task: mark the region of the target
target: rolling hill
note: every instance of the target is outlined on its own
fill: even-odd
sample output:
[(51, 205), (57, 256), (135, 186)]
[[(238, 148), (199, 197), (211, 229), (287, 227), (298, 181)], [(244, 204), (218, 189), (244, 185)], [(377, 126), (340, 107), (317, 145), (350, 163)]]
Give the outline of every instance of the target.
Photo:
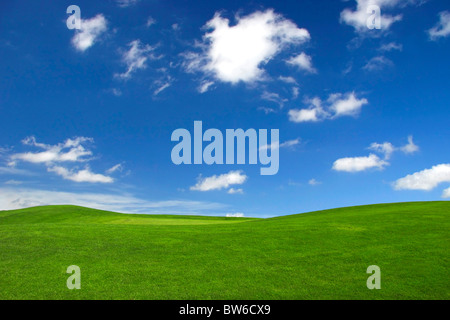
[[(450, 202), (416, 202), (350, 207), (265, 219), (123, 214), (73, 206), (46, 206), (0, 212), (0, 299), (449, 299), (449, 226)], [(66, 287), (67, 269), (71, 264), (81, 267), (81, 290), (70, 290)], [(371, 265), (378, 265), (381, 270), (381, 290), (368, 290), (366, 268)]]

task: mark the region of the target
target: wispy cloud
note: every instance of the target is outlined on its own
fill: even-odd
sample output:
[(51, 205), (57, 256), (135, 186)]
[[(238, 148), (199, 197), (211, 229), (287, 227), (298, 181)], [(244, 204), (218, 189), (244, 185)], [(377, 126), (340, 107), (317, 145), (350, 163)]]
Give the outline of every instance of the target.
[(308, 184), (312, 186), (316, 186), (322, 184), (322, 182), (316, 180), (316, 179), (313, 178), (309, 180), (308, 183)]
[(291, 84), (298, 85), (297, 81), (293, 77), (289, 76), (279, 76), (279, 78), (278, 79), (286, 83)]
[(54, 145), (49, 145), (37, 142), (35, 137), (31, 136), (22, 141), (23, 144), (29, 146), (37, 147), (45, 150), (40, 152), (29, 152), (12, 154), (9, 158), (13, 161), (22, 161), (34, 163), (66, 162), (83, 162), (89, 160), (85, 157), (93, 155), (91, 151), (85, 148), (82, 144), (87, 142), (92, 143), (94, 139), (83, 137), (77, 137), (73, 139), (67, 139), (65, 142)]
[(298, 139), (289, 140), (284, 142), (280, 144), (276, 143), (273, 144), (260, 146), (259, 150), (265, 150), (269, 149), (274, 150), (284, 148), (291, 148), (299, 144), (300, 144), (300, 138), (296, 138)]
[(206, 80), (201, 82), (198, 88), (198, 90), (200, 93), (204, 93), (208, 91), (211, 86), (215, 84), (213, 83), (215, 82)]
[(264, 91), (261, 96), (261, 99), (272, 102), (276, 103), (281, 109), (285, 105), (283, 104), (289, 100), (281, 97), (280, 96), (280, 95), (276, 93), (265, 91)]
[(435, 41), (436, 40), (440, 38), (449, 36), (450, 34), (450, 12), (448, 11), (444, 11), (439, 13), (439, 22), (432, 28), (428, 30), (428, 34), (431, 40)]
[(20, 185), (24, 182), (16, 180), (15, 180), (9, 180), (7, 181), (3, 184), (10, 185)]
[(153, 59), (153, 60), (158, 58), (153, 53), (156, 47), (153, 47), (147, 44), (143, 46), (139, 40), (135, 40), (128, 43), (129, 49), (122, 54), (122, 62), (127, 66), (127, 70), (123, 73), (115, 74), (116, 77), (124, 79), (129, 79), (133, 73), (140, 69), (145, 69), (147, 66), (147, 59)]
[(5, 173), (14, 174), (15, 170), (20, 170), (14, 168), (18, 162), (26, 162), (36, 164), (44, 164), (49, 172), (55, 173), (65, 179), (77, 182), (102, 183), (111, 183), (115, 180), (108, 176), (101, 174), (93, 173), (87, 165), (81, 170), (75, 168), (71, 169), (61, 166), (62, 163), (86, 163), (92, 160), (92, 151), (88, 149), (85, 144), (94, 142), (92, 138), (84, 137), (76, 137), (54, 145), (37, 142), (36, 138), (32, 136), (21, 141), (24, 145), (42, 149), (44, 151), (32, 152), (16, 153), (9, 156), (10, 162), (10, 166), (9, 170), (3, 170)]
[(391, 43), (387, 43), (380, 46), (379, 51), (388, 52), (396, 50), (398, 51), (402, 51), (403, 49), (403, 48), (402, 44), (399, 44), (395, 42), (389, 42)]
[(227, 206), (221, 203), (183, 200), (150, 201), (138, 198), (129, 194), (88, 193), (80, 193), (42, 190), (19, 188), (0, 188), (0, 210), (7, 210), (23, 208), (32, 206), (49, 205), (76, 205), (105, 210), (127, 213), (158, 214), (205, 215), (213, 215), (222, 214)]
[(154, 81), (154, 86), (158, 87), (154, 90), (153, 95), (156, 96), (160, 94), (160, 93), (168, 88), (172, 85), (173, 80), (170, 76), (166, 76), (168, 77)]
[(141, 0), (116, 0), (117, 5), (122, 8), (126, 8), (134, 5), (138, 3)]
[(152, 17), (150, 15), (147, 19), (146, 26), (149, 27), (155, 24), (156, 24), (156, 20)]
[(364, 70), (371, 71), (379, 71), (384, 69), (384, 68), (393, 66), (394, 64), (392, 61), (384, 56), (378, 56), (371, 58), (363, 67)]
[(119, 164), (114, 165), (114, 166), (107, 170), (106, 171), (107, 174), (112, 174), (116, 172), (122, 172), (123, 170), (123, 165), (119, 163)]
[(243, 194), (244, 192), (242, 188), (236, 188), (238, 189), (232, 188), (231, 188), (226, 192), (229, 194)]

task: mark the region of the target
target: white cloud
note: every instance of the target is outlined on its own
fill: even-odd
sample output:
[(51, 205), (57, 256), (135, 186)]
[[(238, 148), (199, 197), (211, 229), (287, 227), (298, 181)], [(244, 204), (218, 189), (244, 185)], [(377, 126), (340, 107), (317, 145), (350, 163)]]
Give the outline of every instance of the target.
[(117, 164), (115, 165), (109, 169), (107, 170), (106, 171), (107, 174), (111, 174), (117, 171), (121, 172), (122, 170), (123, 172), (123, 165), (121, 164)]
[(446, 37), (450, 35), (450, 12), (448, 11), (444, 11), (439, 13), (439, 22), (432, 28), (428, 30), (428, 33), (431, 40), (437, 40), (437, 39), (442, 37)]
[(201, 191), (221, 190), (222, 189), (227, 188), (232, 185), (241, 185), (246, 181), (248, 177), (240, 171), (230, 171), (229, 173), (220, 175), (219, 176), (215, 175), (210, 177), (203, 178), (199, 178), (197, 184), (194, 186), (190, 187), (190, 190)]
[(275, 109), (267, 107), (258, 107), (258, 110), (262, 110), (266, 115), (272, 113), (276, 113), (277, 111)]
[(206, 215), (219, 214), (219, 212), (214, 213), (213, 210), (220, 210), (223, 216), (223, 210), (226, 206), (220, 203), (182, 200), (150, 201), (140, 199), (128, 194), (85, 193), (79, 193), (18, 188), (0, 188), (0, 210), (9, 210), (42, 205), (75, 205), (118, 212), (129, 213), (158, 214), (177, 214), (186, 215), (199, 214)]
[(152, 25), (156, 24), (156, 20), (150, 16), (149, 16), (146, 23), (146, 26), (149, 27)]
[(203, 81), (198, 88), (198, 90), (200, 93), (204, 93), (208, 91), (209, 89), (214, 83), (213, 81)]
[(279, 94), (266, 91), (264, 91), (261, 96), (262, 99), (264, 100), (273, 102), (279, 105), (280, 109), (281, 108), (285, 105), (283, 104), (288, 101), (288, 99), (282, 98), (281, 98)]
[(433, 168), (428, 169), (408, 175), (402, 178), (395, 181), (393, 185), (395, 190), (420, 190), (429, 191), (435, 188), (441, 183), (450, 182), (450, 164), (442, 164), (431, 167)]
[(161, 86), (156, 89), (153, 94), (155, 96), (157, 95), (172, 85), (171, 84), (170, 82), (166, 82), (162, 84), (161, 85)]
[(450, 198), (450, 188), (448, 188), (444, 190), (442, 196), (442, 198)]
[(129, 50), (123, 53), (122, 58), (123, 63), (127, 65), (127, 70), (123, 73), (114, 75), (117, 77), (124, 79), (130, 78), (132, 74), (136, 71), (140, 69), (144, 69), (148, 66), (146, 63), (148, 59), (158, 59), (153, 54), (155, 47), (148, 45), (143, 46), (139, 40), (134, 40), (127, 45), (131, 48)]
[(292, 90), (292, 98), (295, 99), (299, 96), (299, 88), (297, 87), (293, 87)]
[(310, 179), (308, 182), (309, 185), (316, 186), (322, 184), (322, 182), (318, 181), (317, 180), (313, 178), (314, 179)]
[(269, 149), (274, 150), (283, 148), (287, 148), (292, 147), (299, 144), (300, 143), (300, 139), (298, 137), (297, 139), (291, 140), (286, 141), (280, 144), (276, 143), (273, 144), (260, 146), (259, 150), (265, 150)]
[(355, 94), (354, 92), (348, 93), (344, 95), (340, 93), (330, 95), (328, 101), (330, 105), (329, 109), (333, 111), (333, 117), (346, 116), (357, 116), (359, 113), (362, 106), (368, 103), (367, 99), (363, 98), (361, 99), (357, 99)]
[(414, 144), (412, 136), (408, 136), (408, 144), (402, 147), (397, 147), (393, 146), (390, 142), (379, 143), (375, 142), (370, 145), (368, 149), (384, 155), (384, 159), (382, 161), (377, 155), (371, 154), (365, 157), (349, 157), (336, 160), (333, 165), (333, 169), (337, 171), (344, 171), (351, 172), (364, 171), (369, 169), (374, 168), (384, 169), (384, 167), (390, 164), (387, 160), (389, 160), (392, 154), (397, 151), (401, 151), (405, 153), (413, 153), (419, 150), (419, 147)]
[(308, 55), (303, 52), (302, 53), (298, 55), (293, 57), (286, 61), (288, 64), (293, 65), (297, 67), (310, 73), (317, 73), (317, 71), (312, 65), (312, 58)]
[[(34, 136), (30, 136), (21, 142), (25, 145), (39, 148), (45, 150), (38, 152), (29, 152), (12, 154), (10, 157), (10, 163), (12, 167), (10, 170), (4, 170), (4, 173), (14, 174), (15, 168), (12, 168), (17, 165), (17, 161), (27, 162), (37, 164), (45, 164), (48, 172), (53, 172), (67, 180), (78, 182), (103, 183), (111, 183), (115, 180), (108, 176), (91, 172), (90, 168), (86, 165), (85, 169), (79, 170), (69, 169), (55, 164), (66, 163), (73, 163), (88, 162), (92, 160), (92, 151), (85, 148), (84, 143), (93, 143), (93, 139), (85, 137), (77, 137), (73, 139), (68, 139), (64, 142), (53, 145), (46, 144), (37, 142)], [(106, 171), (111, 173), (121, 168), (118, 165)]]
[(9, 180), (4, 183), (7, 185), (19, 185), (23, 183), (22, 181), (13, 180)]
[(292, 77), (290, 76), (284, 77), (286, 76), (279, 76), (279, 78), (278, 79), (284, 82), (289, 84), (293, 84), (297, 85), (298, 84), (296, 80)]
[(44, 151), (36, 152), (17, 153), (10, 156), (11, 161), (16, 161), (18, 160), (33, 163), (67, 162), (81, 162), (89, 160), (85, 156), (91, 156), (92, 152), (84, 147), (82, 144), (86, 142), (93, 142), (93, 138), (77, 137), (73, 139), (68, 139), (64, 142), (56, 145), (49, 145), (37, 142), (35, 137), (31, 136), (21, 141), (25, 145), (32, 146), (44, 149)]
[(371, 30), (373, 34), (377, 34), (373, 32), (378, 30), (372, 30), (367, 27), (367, 22), (368, 18), (372, 15), (371, 11), (368, 11), (370, 5), (377, 5), (381, 10), (381, 30), (388, 30), (393, 23), (402, 19), (402, 15), (393, 15), (383, 14), (386, 10), (395, 8), (396, 7), (407, 4), (415, 1), (407, 0), (356, 0), (357, 5), (356, 10), (352, 10), (348, 8), (344, 9), (341, 13), (341, 22), (351, 26), (355, 28), (358, 33), (369, 33)]
[(367, 63), (367, 64), (363, 66), (363, 69), (369, 71), (378, 71), (383, 69), (386, 67), (390, 67), (394, 65), (392, 61), (389, 59), (383, 56), (378, 56), (371, 58)]
[(369, 149), (374, 151), (376, 152), (383, 153), (384, 155), (385, 160), (391, 159), (390, 158), (392, 154), (395, 150), (396, 149), (392, 144), (388, 142), (385, 142), (381, 144), (379, 143), (372, 143), (369, 148)]
[(419, 149), (419, 147), (418, 146), (414, 144), (412, 136), (408, 136), (408, 143), (405, 145), (401, 147), (397, 147), (393, 146), (390, 142), (378, 143), (372, 143), (368, 149), (376, 152), (383, 153), (384, 155), (384, 159), (386, 160), (390, 159), (391, 155), (396, 151), (401, 151), (406, 154), (416, 153)]
[(119, 97), (122, 95), (122, 91), (121, 90), (116, 88), (113, 88), (112, 87), (111, 92), (114, 96)]
[(310, 39), (309, 32), (305, 29), (298, 28), (294, 23), (271, 10), (262, 11), (257, 11), (250, 15), (236, 18), (237, 23), (231, 27), (229, 19), (223, 18), (219, 12), (205, 26), (211, 31), (204, 35), (203, 42), (198, 46), (203, 49), (201, 53), (188, 53), (184, 55), (186, 60), (185, 67), (188, 72), (200, 71), (221, 81), (230, 83), (259, 81), (265, 79), (265, 70), (262, 68), (289, 44), (300, 44)]
[(30, 175), (32, 174), (28, 171), (22, 169), (18, 169), (13, 166), (10, 166), (6, 167), (0, 167), (0, 174), (11, 175)]
[(394, 42), (390, 42), (390, 43), (383, 44), (379, 49), (379, 51), (387, 52), (395, 50), (402, 51), (403, 49), (403, 48), (402, 44), (398, 44)]
[(377, 156), (373, 154), (368, 155), (370, 156), (362, 157), (352, 157), (342, 158), (335, 161), (333, 165), (332, 169), (336, 171), (357, 172), (364, 171), (372, 168), (383, 169), (389, 163), (381, 159)]
[(293, 122), (315, 122), (327, 119), (333, 119), (342, 116), (357, 116), (360, 112), (362, 106), (368, 103), (368, 100), (364, 98), (360, 99), (357, 98), (354, 92), (343, 94), (339, 93), (330, 95), (326, 103), (325, 107), (322, 107), (323, 103), (320, 98), (316, 97), (306, 101), (311, 106), (307, 109), (293, 109), (288, 112), (289, 120)]
[(420, 149), (419, 148), (418, 146), (414, 144), (412, 136), (408, 136), (408, 144), (407, 144), (399, 149), (407, 154), (416, 152)]
[(82, 19), (81, 22), (81, 29), (75, 31), (75, 34), (71, 40), (74, 47), (79, 51), (83, 52), (92, 46), (97, 41), (101, 34), (107, 30), (107, 21), (102, 14), (99, 14), (94, 17), (86, 20)]
[(114, 179), (108, 176), (91, 172), (89, 167), (86, 168), (77, 172), (72, 171), (60, 166), (53, 166), (46, 169), (50, 172), (53, 172), (67, 180), (70, 180), (76, 182), (102, 183), (110, 183), (114, 182)]
[(310, 109), (293, 109), (288, 112), (289, 118), (290, 121), (295, 122), (316, 122), (322, 119), (322, 114), (325, 114), (324, 113), (323, 109), (319, 108), (312, 108)]
[(244, 217), (244, 214), (242, 213), (230, 213), (226, 214), (226, 217)]
[(243, 194), (244, 192), (242, 188), (234, 189), (236, 188), (231, 188), (226, 192), (229, 194)]

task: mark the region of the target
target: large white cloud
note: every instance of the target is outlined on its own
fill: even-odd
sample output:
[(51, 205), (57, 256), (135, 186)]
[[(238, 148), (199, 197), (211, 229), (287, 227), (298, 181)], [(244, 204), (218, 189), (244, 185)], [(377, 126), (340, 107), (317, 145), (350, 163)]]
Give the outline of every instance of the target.
[(229, 173), (220, 175), (214, 175), (210, 177), (202, 178), (199, 179), (196, 185), (190, 187), (190, 190), (201, 191), (221, 190), (222, 189), (227, 188), (232, 185), (239, 185), (244, 184), (248, 177), (241, 171), (230, 171)]
[(101, 13), (92, 18), (84, 20), (83, 18), (81, 21), (81, 29), (76, 31), (71, 41), (73, 46), (79, 51), (83, 52), (90, 48), (107, 29), (107, 21)]
[(428, 30), (428, 33), (431, 40), (437, 40), (437, 39), (442, 37), (446, 37), (450, 35), (450, 12), (448, 11), (444, 11), (439, 13), (439, 22), (432, 28)]
[(364, 171), (372, 168), (383, 169), (389, 163), (381, 159), (375, 154), (370, 154), (369, 156), (361, 157), (352, 157), (342, 158), (335, 161), (332, 168), (336, 171), (355, 172)]
[(199, 53), (191, 52), (185, 55), (186, 61), (185, 66), (188, 71), (199, 71), (218, 80), (231, 83), (244, 82), (251, 82), (262, 80), (265, 76), (264, 66), (289, 44), (300, 44), (310, 39), (310, 34), (306, 29), (298, 28), (296, 24), (271, 10), (267, 10), (263, 12), (259, 11), (244, 17), (236, 17), (237, 24), (230, 26), (230, 20), (223, 18), (219, 12), (205, 26), (211, 31), (206, 33), (203, 38), (203, 42), (199, 45), (203, 50)]
[(368, 103), (368, 100), (364, 98), (358, 99), (354, 92), (343, 94), (339, 93), (331, 94), (325, 103), (318, 97), (305, 101), (311, 105), (306, 109), (293, 109), (288, 112), (289, 120), (293, 122), (312, 122), (321, 121), (327, 119), (333, 119), (342, 116), (357, 116), (360, 112), (362, 106)]
[(433, 189), (442, 183), (450, 182), (450, 164), (439, 164), (431, 168), (408, 175), (402, 178), (395, 181), (393, 185), (396, 190), (420, 190), (429, 191)]

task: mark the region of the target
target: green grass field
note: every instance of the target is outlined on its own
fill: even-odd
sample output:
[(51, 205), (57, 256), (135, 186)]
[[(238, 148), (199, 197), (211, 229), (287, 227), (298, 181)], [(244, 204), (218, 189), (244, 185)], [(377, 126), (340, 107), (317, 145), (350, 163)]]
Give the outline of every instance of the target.
[[(449, 299), (449, 202), (418, 202), (352, 207), (266, 219), (139, 215), (120, 214), (73, 206), (50, 206), (0, 212), (0, 299)], [(67, 269), (71, 264), (81, 267), (81, 290), (70, 290), (66, 287)], [(381, 290), (369, 290), (366, 286), (368, 265), (378, 265), (381, 269)]]

